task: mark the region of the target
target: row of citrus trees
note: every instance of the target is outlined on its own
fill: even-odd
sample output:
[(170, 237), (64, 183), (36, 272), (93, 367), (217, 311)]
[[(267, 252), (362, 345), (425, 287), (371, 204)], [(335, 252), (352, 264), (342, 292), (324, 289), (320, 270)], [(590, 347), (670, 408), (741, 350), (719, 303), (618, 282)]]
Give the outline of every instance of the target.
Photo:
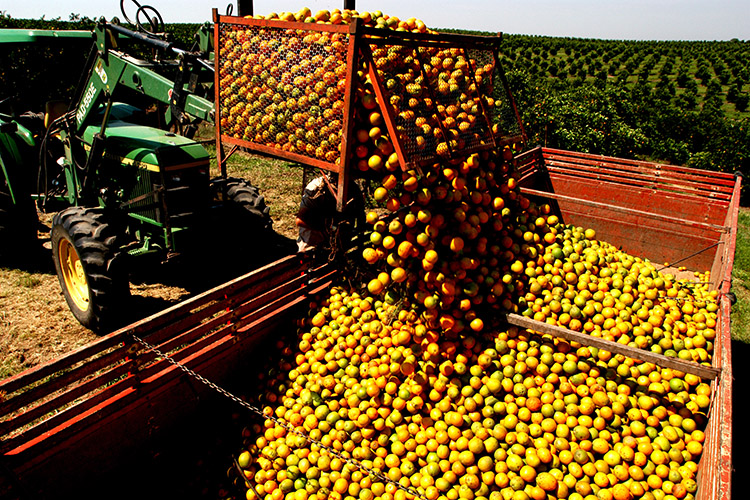
[(721, 107), (710, 101), (694, 109), (687, 109), (646, 84), (638, 84), (632, 88), (622, 83), (612, 82), (601, 88), (591, 85), (577, 86), (551, 83), (520, 70), (512, 70), (509, 75), (516, 99), (522, 112), (525, 125), (532, 142), (558, 148), (623, 157), (647, 159), (718, 171), (748, 173), (750, 157), (750, 129), (748, 119), (729, 119)]
[[(502, 58), (530, 143), (585, 152), (666, 162), (713, 170), (748, 173), (750, 169), (750, 119), (747, 112), (739, 112), (747, 98), (750, 70), (744, 62), (750, 54), (750, 48), (744, 42), (659, 42), (615, 41), (509, 35), (503, 37)], [(72, 94), (82, 72), (88, 50), (86, 40), (63, 45), (58, 41), (51, 44), (0, 52), (0, 100), (11, 98), (0, 105), (0, 112), (39, 110), (47, 99), (65, 98)], [(73, 21), (15, 19), (0, 14), (0, 28), (92, 29), (95, 20), (73, 16)], [(198, 24), (169, 24), (167, 28), (174, 40), (186, 47), (191, 46)], [(81, 72), (70, 72), (77, 66)]]
[[(27, 111), (42, 111), (47, 100), (70, 100), (83, 74), (87, 56), (92, 45), (92, 39), (64, 39), (40, 40), (33, 44), (4, 44), (0, 37), (0, 113), (23, 113)], [(57, 19), (18, 19), (12, 18), (0, 11), (0, 29), (8, 28), (21, 29), (92, 30), (96, 23), (93, 19), (72, 15), (69, 21)], [(199, 24), (169, 24), (167, 29), (171, 36), (180, 46), (189, 48), (193, 42), (193, 35), (197, 32)]]
[[(711, 170), (748, 174), (750, 170), (750, 114), (747, 110), (750, 99), (750, 69), (745, 62), (750, 55), (750, 45), (736, 40), (727, 42), (654, 42), (593, 40), (510, 35), (503, 37), (501, 61), (504, 67), (531, 143), (591, 153), (664, 162)], [(747, 205), (747, 191), (742, 204)]]
[(750, 70), (745, 62), (750, 55), (750, 46), (737, 40), (724, 42), (646, 41), (629, 41), (518, 36), (507, 36), (504, 45), (504, 63), (508, 66), (525, 68), (530, 73), (550, 79), (584, 81), (601, 87), (614, 79), (632, 86), (639, 81), (661, 89), (672, 97), (679, 97), (682, 106), (691, 109), (710, 99), (717, 99), (731, 117), (748, 118), (750, 101)]

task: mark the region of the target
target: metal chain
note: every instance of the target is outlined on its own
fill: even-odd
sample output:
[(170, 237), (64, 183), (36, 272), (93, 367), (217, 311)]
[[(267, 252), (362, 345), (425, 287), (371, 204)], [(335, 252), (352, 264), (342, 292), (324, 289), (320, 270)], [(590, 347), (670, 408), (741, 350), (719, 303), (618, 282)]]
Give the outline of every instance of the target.
[(190, 376), (234, 402), (256, 414), (265, 420), (269, 420), (295, 435), (301, 437), (325, 450), (331, 455), (377, 479), (391, 484), (416, 498), (427, 500), (419, 492), (392, 479), (375, 469), (366, 466), (356, 459), (344, 456), (338, 451), (300, 431), (286, 422), (276, 417), (272, 414), (267, 414), (257, 407), (235, 395), (199, 374), (161, 351), (156, 347), (136, 335), (132, 334), (133, 339), (142, 345), (148, 350), (167, 361)]
[(670, 267), (673, 267), (689, 259), (714, 247), (718, 246), (722, 242), (718, 241), (710, 245), (695, 252), (667, 265), (663, 265), (655, 271), (659, 272)]

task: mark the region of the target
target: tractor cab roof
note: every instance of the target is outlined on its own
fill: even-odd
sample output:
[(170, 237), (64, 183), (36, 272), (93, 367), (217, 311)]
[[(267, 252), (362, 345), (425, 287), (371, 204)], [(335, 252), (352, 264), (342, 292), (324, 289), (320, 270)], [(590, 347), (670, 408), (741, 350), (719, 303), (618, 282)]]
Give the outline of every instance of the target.
[(34, 43), (64, 39), (93, 39), (93, 34), (91, 30), (53, 30), (8, 28), (10, 29), (0, 29), (0, 44), (5, 43)]

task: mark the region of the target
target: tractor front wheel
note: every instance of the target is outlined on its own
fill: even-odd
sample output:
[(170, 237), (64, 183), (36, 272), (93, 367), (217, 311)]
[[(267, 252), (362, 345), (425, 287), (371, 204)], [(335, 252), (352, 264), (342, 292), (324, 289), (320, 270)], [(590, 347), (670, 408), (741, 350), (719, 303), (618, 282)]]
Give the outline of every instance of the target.
[(129, 286), (125, 261), (125, 254), (119, 251), (121, 237), (113, 225), (108, 222), (102, 210), (97, 208), (70, 207), (55, 215), (51, 235), (53, 261), (64, 296), (72, 313), (81, 324), (97, 333), (106, 333), (107, 329), (117, 325), (119, 318), (119, 308), (122, 304), (122, 299), (129, 295)]

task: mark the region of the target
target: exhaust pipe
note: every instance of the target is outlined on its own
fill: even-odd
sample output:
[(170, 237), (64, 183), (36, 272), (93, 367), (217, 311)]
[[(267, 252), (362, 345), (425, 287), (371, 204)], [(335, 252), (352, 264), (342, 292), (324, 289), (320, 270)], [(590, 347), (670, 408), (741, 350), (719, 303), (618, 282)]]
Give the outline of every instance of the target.
[[(244, 17), (245, 16), (253, 16), (253, 0), (237, 0), (238, 16)], [(355, 0), (344, 0), (343, 4), (344, 9), (355, 10)]]
[(237, 15), (241, 17), (249, 16), (253, 16), (253, 0), (237, 0), (238, 13)]

